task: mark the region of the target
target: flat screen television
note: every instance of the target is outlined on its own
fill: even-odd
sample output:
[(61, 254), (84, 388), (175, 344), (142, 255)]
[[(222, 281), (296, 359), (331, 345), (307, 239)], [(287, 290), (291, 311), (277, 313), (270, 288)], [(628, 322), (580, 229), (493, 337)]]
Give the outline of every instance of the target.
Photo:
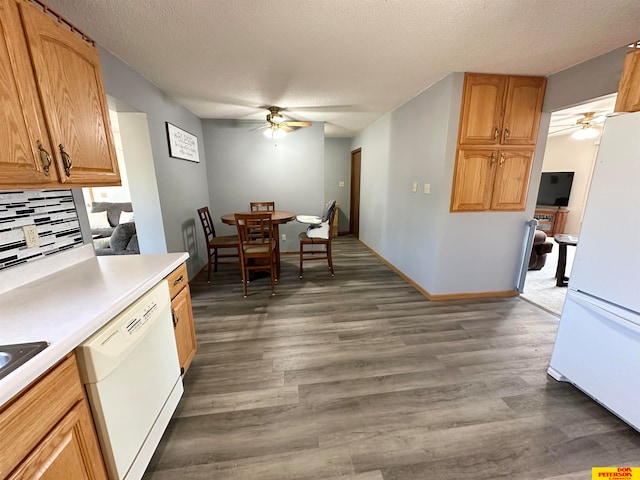
[(569, 200), (574, 174), (574, 172), (542, 172), (536, 205), (545, 206), (553, 206), (564, 207), (568, 206)]

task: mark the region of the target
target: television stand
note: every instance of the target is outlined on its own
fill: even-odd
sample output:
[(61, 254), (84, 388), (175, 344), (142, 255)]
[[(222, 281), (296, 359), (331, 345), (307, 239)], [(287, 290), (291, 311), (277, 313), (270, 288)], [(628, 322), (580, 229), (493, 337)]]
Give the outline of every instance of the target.
[(549, 236), (554, 236), (558, 234), (564, 233), (564, 231), (567, 215), (570, 212), (564, 207), (542, 206), (537, 206), (535, 210), (534, 218), (538, 220), (538, 224), (537, 229), (542, 231)]

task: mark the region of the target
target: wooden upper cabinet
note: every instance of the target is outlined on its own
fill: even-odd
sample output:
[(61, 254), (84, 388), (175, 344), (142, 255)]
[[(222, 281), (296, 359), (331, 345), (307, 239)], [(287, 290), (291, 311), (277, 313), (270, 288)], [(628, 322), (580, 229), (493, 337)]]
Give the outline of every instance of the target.
[(467, 73), (465, 77), (460, 125), (459, 144), (466, 146), (495, 145), (535, 145), (538, 129), (546, 79), (542, 77), (530, 77)]
[[(41, 162), (39, 145), (46, 165), (47, 152), (52, 151), (41, 108), (37, 89), (31, 68), (28, 49), (23, 34), (17, 5), (14, 1), (0, 0), (0, 97), (2, 101), (0, 112), (0, 185), (19, 184), (43, 185), (52, 181)], [(50, 166), (52, 176), (56, 178), (55, 165)]]
[(532, 77), (465, 73), (457, 152), (451, 200), (451, 211), (515, 211), (524, 210), (527, 196), (530, 173), (537, 136), (546, 82), (544, 77)]
[(527, 145), (534, 146), (536, 143), (545, 88), (546, 79), (541, 77), (510, 76), (508, 82), (505, 104), (501, 141), (502, 145)]
[(632, 50), (628, 51), (626, 55), (622, 73), (619, 84), (614, 112), (633, 112), (640, 111), (640, 49), (637, 45), (640, 43), (636, 41), (636, 47)]
[(496, 164), (491, 201), (491, 210), (496, 210), (513, 211), (524, 210), (526, 201), (533, 156), (533, 151), (529, 150), (519, 151), (505, 150), (500, 152), (498, 160)]
[(451, 211), (481, 211), (488, 210), (490, 206), (497, 153), (495, 150), (479, 149), (459, 149), (455, 166), (453, 191), (451, 205)]
[(451, 211), (486, 211), (490, 210), (505, 211), (516, 211), (524, 209), (527, 196), (529, 180), (533, 156), (533, 150), (522, 150), (464, 149), (460, 148), (455, 164), (454, 181), (451, 203)]
[[(97, 49), (83, 37), (26, 0), (0, 0), (2, 39), (0, 46), (0, 74), (0, 92), (10, 98), (11, 113), (0, 114), (0, 129), (14, 131), (0, 150), (0, 183), (3, 188), (64, 188), (76, 186), (119, 185), (120, 179)], [(46, 170), (47, 152), (52, 161), (48, 176)]]
[(459, 143), (463, 145), (493, 145), (497, 143), (500, 137), (502, 127), (504, 94), (507, 82), (507, 77), (499, 75), (493, 75), (466, 73), (461, 116)]

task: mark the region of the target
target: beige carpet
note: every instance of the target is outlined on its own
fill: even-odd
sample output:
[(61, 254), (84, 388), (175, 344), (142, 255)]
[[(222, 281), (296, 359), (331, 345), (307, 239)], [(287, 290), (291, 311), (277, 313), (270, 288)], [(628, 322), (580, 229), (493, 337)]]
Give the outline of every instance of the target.
[[(555, 276), (559, 248), (558, 244), (551, 240), (554, 244), (552, 251), (547, 256), (545, 265), (542, 269), (537, 271), (533, 270), (527, 272), (524, 290), (521, 297), (559, 316), (561, 313), (566, 293), (567, 287), (557, 287)], [(568, 246), (567, 253), (566, 275), (570, 276), (572, 266), (575, 253), (575, 247)]]

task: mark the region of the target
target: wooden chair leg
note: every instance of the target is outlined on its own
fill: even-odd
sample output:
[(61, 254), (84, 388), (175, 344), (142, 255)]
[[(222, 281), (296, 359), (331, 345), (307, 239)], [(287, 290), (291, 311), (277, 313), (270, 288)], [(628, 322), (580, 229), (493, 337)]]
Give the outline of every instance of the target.
[(327, 257), (330, 270), (332, 278), (334, 275), (334, 268), (333, 270), (332, 256), (331, 243), (330, 241), (327, 245)]
[(247, 296), (247, 287), (248, 279), (247, 281), (248, 273), (244, 267), (243, 265), (242, 267), (242, 275), (243, 295), (245, 299)]
[(207, 268), (207, 283), (210, 283), (211, 269), (211, 251), (209, 250), (206, 252), (208, 253)]
[(304, 243), (300, 242), (299, 259), (299, 278), (302, 278), (303, 276), (303, 244)]
[(214, 249), (214, 273), (217, 273), (218, 263), (218, 248)]
[(276, 279), (275, 276), (277, 269), (276, 263), (276, 258), (272, 258), (271, 263), (271, 270), (270, 274), (271, 284), (271, 295), (275, 297), (275, 283)]

